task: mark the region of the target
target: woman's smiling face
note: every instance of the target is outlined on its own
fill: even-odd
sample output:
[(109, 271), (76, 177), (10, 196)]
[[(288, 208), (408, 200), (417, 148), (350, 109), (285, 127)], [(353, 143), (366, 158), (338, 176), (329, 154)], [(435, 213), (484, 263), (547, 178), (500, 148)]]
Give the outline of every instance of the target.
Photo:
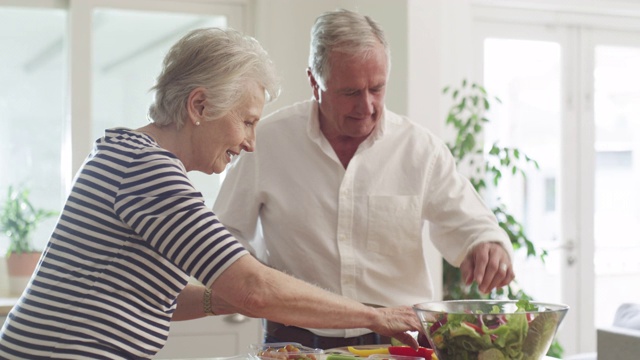
[(247, 87), (247, 91), (239, 104), (223, 117), (213, 120), (202, 122), (200, 126), (194, 127), (194, 158), (197, 159), (194, 169), (209, 174), (223, 172), (233, 156), (239, 155), (242, 150), (249, 152), (254, 151), (255, 143), (255, 128), (261, 116), (265, 102), (264, 89), (254, 83)]

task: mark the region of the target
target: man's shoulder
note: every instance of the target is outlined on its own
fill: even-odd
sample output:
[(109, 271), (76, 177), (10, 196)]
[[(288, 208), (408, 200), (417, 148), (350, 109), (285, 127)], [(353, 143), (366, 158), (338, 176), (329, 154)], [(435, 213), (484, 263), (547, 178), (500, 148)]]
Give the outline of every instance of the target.
[(387, 111), (386, 116), (386, 128), (382, 143), (384, 147), (390, 147), (402, 152), (407, 152), (413, 154), (421, 154), (427, 156), (444, 153), (447, 148), (446, 142), (425, 126), (412, 120), (408, 117)]
[(297, 102), (291, 105), (285, 106), (278, 109), (272, 112), (267, 115), (261, 120), (262, 126), (270, 125), (283, 122), (292, 121), (299, 121), (308, 119), (310, 115), (313, 104), (313, 100), (307, 100), (305, 101)]
[(394, 132), (398, 135), (416, 137), (421, 139), (428, 138), (438, 142), (443, 141), (430, 130), (427, 127), (412, 120), (406, 116), (400, 115), (389, 110), (386, 110), (386, 115), (387, 129), (392, 132)]
[(298, 103), (279, 109), (263, 118), (259, 123), (256, 132), (258, 147), (264, 149), (270, 146), (279, 146), (285, 143), (289, 143), (295, 140), (304, 141), (306, 131), (313, 106), (311, 101), (307, 101)]

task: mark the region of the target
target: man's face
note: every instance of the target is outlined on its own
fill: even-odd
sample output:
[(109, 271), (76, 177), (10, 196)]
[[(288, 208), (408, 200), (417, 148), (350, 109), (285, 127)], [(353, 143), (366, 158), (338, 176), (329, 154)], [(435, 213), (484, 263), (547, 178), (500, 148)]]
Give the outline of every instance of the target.
[(388, 60), (383, 46), (379, 45), (365, 58), (338, 52), (330, 53), (330, 72), (326, 80), (326, 88), (322, 89), (311, 75), (311, 82), (314, 87), (314, 95), (319, 104), (320, 114), (320, 126), (323, 133), (329, 140), (338, 139), (343, 141), (356, 140), (362, 141), (371, 133), (378, 123), (383, 110), (388, 72)]

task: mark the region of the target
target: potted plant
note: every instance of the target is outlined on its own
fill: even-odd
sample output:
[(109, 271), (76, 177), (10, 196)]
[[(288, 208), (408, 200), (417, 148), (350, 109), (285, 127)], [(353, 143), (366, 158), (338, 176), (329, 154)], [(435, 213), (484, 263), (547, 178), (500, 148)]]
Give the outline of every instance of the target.
[[(485, 116), (494, 101), (500, 103), (500, 98), (490, 96), (481, 85), (463, 80), (460, 87), (444, 87), (443, 94), (451, 96), (453, 102), (447, 114), (446, 124), (453, 127), (456, 132), (454, 141), (447, 144), (458, 165), (470, 171), (469, 180), (480, 195), (489, 187), (485, 179), (490, 179), (491, 186), (498, 187), (502, 178), (509, 175), (526, 177), (526, 170), (539, 169), (539, 164), (517, 148), (501, 147), (495, 142), (486, 153), (481, 137), (484, 127), (490, 120)], [(510, 299), (532, 299), (515, 281), (507, 286), (505, 295), (503, 288), (488, 294), (479, 293), (476, 282), (469, 287), (463, 282), (460, 271), (443, 259), (443, 296), (445, 300), (496, 298), (506, 296)], [(491, 208), (500, 226), (508, 235), (514, 251), (526, 251), (528, 257), (536, 257), (544, 263), (547, 254), (546, 250), (537, 248), (527, 235), (521, 222), (507, 209), (506, 204), (499, 203)], [(555, 339), (547, 355), (561, 358), (563, 351), (562, 346)]]
[(9, 239), (9, 246), (6, 255), (7, 270), (10, 285), (9, 289), (12, 295), (21, 293), (38, 263), (41, 253), (33, 244), (33, 234), (38, 225), (47, 218), (55, 216), (56, 212), (35, 208), (29, 198), (29, 190), (25, 188), (16, 188), (9, 186), (6, 198), (0, 209), (0, 231)]

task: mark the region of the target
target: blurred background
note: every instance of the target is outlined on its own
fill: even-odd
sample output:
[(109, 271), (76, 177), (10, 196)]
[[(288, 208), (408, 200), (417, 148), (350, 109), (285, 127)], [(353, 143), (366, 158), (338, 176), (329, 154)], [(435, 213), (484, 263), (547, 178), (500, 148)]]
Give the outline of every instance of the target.
[[(392, 52), (391, 77), (387, 92), (387, 107), (430, 128), (447, 140), (454, 135), (444, 122), (451, 100), (440, 93), (443, 86), (458, 86), (464, 78), (481, 84), (502, 102), (493, 105), (487, 117), (491, 119), (482, 138), (488, 148), (494, 143), (517, 147), (538, 162), (541, 169), (528, 172), (526, 178), (507, 178), (493, 192), (522, 221), (531, 240), (549, 253), (545, 263), (519, 252), (516, 267), (519, 283), (538, 300), (567, 303), (572, 307), (558, 334), (567, 355), (595, 351), (595, 328), (611, 324), (616, 307), (623, 302), (640, 302), (640, 238), (635, 235), (635, 225), (640, 223), (640, 71), (640, 1), (570, 0), (209, 0), (0, 0), (0, 198), (4, 198), (9, 185), (29, 186), (36, 206), (59, 211), (76, 171), (104, 129), (117, 126), (136, 128), (147, 124), (146, 112), (153, 95), (150, 91), (166, 50), (190, 29), (208, 26), (233, 27), (257, 38), (271, 55), (283, 81), (282, 97), (265, 108), (265, 113), (312, 96), (306, 77), (310, 25), (321, 12), (343, 7), (372, 16), (385, 28)], [(210, 175), (190, 174), (210, 205), (214, 201), (223, 175)], [(43, 248), (55, 219), (49, 220), (39, 228), (36, 243)], [(438, 253), (429, 253), (436, 277), (442, 272)], [(6, 242), (0, 241), (0, 255), (6, 251)]]

